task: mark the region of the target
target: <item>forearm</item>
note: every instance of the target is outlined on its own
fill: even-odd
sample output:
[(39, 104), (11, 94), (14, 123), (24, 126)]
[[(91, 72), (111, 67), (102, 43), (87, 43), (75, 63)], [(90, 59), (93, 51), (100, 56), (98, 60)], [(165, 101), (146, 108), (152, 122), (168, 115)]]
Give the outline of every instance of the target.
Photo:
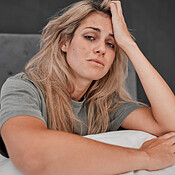
[(145, 163), (147, 158), (144, 152), (136, 149), (125, 148), (107, 144), (99, 142), (69, 133), (47, 130), (39, 134), (37, 138), (33, 136), (34, 140), (32, 145), (30, 149), (36, 150), (29, 156), (27, 156), (27, 161), (31, 162), (27, 168), (28, 169), (23, 169), (23, 172), (28, 175), (32, 174), (51, 175), (56, 173), (54, 172), (59, 172), (59, 174), (66, 175), (66, 174), (87, 175), (92, 174), (96, 175), (109, 174), (109, 175), (121, 173), (134, 170), (142, 169), (146, 168)]
[(153, 115), (156, 121), (161, 125), (165, 127), (168, 127), (170, 130), (175, 131), (175, 97), (173, 93), (167, 84), (160, 75), (149, 62), (142, 53), (134, 42), (132, 42), (127, 45), (127, 43), (123, 49), (126, 54), (127, 54), (131, 61), (139, 77), (144, 89), (147, 96), (150, 102)]

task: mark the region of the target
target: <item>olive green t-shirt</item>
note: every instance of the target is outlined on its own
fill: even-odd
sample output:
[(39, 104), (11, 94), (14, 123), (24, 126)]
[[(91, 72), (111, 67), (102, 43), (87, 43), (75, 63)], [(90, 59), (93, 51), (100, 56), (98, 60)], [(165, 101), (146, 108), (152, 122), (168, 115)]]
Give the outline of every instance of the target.
[[(9, 119), (16, 116), (23, 115), (36, 117), (45, 122), (48, 127), (48, 119), (45, 101), (43, 94), (41, 92), (30, 79), (27, 78), (23, 72), (12, 77), (8, 78), (2, 87), (1, 92), (1, 98), (0, 121), (0, 129), (4, 123)], [(107, 131), (115, 131), (119, 128), (126, 117), (133, 111), (138, 108), (143, 106), (136, 103), (123, 103), (120, 107), (110, 114), (110, 120), (109, 125)], [(85, 99), (79, 102), (71, 100), (71, 103), (74, 114), (86, 125), (83, 125), (77, 122), (76, 125), (77, 131), (76, 129), (76, 134), (81, 135), (87, 135), (87, 131), (88, 115), (88, 106), (84, 105)], [(0, 153), (8, 158), (6, 148), (0, 135)]]

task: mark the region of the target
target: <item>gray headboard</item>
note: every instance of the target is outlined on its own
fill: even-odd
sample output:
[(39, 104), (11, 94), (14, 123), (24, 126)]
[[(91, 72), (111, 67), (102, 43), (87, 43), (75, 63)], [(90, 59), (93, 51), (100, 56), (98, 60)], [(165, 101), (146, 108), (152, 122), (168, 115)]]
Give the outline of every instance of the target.
[[(2, 85), (8, 77), (14, 75), (19, 72), (23, 70), (23, 68), (26, 63), (39, 49), (39, 45), (40, 35), (30, 34), (0, 34), (0, 88)], [(136, 81), (136, 75), (133, 67), (131, 63), (129, 61), (129, 71), (127, 81), (127, 86), (130, 93), (134, 100), (138, 99), (137, 98)]]

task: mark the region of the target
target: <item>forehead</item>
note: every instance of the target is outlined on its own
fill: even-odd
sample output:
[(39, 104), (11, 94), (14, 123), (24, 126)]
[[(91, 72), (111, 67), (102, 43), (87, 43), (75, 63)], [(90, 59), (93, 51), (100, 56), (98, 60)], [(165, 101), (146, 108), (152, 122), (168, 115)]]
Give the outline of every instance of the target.
[(112, 33), (113, 35), (112, 23), (111, 18), (107, 15), (102, 13), (98, 13), (94, 12), (94, 13), (89, 14), (81, 23), (79, 27), (77, 28), (82, 29), (88, 27), (93, 27), (98, 28), (102, 31), (109, 33)]

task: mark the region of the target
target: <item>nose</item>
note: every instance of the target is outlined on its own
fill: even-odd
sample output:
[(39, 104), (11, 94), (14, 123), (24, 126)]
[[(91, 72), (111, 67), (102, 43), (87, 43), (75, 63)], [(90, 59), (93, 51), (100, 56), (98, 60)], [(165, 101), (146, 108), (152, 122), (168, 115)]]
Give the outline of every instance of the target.
[(93, 50), (94, 54), (104, 55), (102, 56), (104, 56), (106, 52), (106, 49), (104, 41), (100, 41), (94, 48)]

